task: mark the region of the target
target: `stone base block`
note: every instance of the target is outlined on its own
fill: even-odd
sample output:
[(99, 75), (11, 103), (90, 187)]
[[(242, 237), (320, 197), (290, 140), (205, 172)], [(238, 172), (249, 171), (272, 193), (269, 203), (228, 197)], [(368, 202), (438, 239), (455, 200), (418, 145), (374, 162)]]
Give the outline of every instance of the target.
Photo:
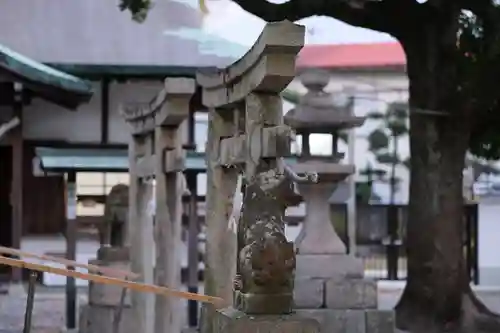
[[(88, 299), (89, 304), (99, 306), (116, 306), (120, 304), (121, 294), (123, 288), (119, 286), (96, 283), (89, 281), (89, 294)], [(102, 266), (105, 267), (114, 268), (125, 271), (129, 270), (130, 266), (128, 262), (119, 261), (111, 262), (100, 260), (89, 260), (89, 264)], [(131, 291), (127, 291), (126, 294), (124, 305), (129, 306), (131, 305), (131, 299), (130, 297)]]
[(235, 308), (245, 313), (254, 315), (269, 314), (274, 314), (291, 313), (294, 305), (293, 294), (291, 293), (273, 294), (269, 295), (255, 294), (245, 294), (235, 290), (234, 294), (235, 304)]
[(341, 279), (343, 280), (329, 279), (325, 285), (325, 304), (327, 309), (377, 309), (377, 285), (376, 281), (363, 279)]
[[(113, 324), (117, 308), (115, 307), (109, 307), (85, 305), (81, 309), (79, 327), (79, 333), (94, 333), (113, 332)], [(123, 308), (119, 328), (119, 333), (137, 333), (137, 328), (134, 320), (134, 316), (131, 308)]]
[(100, 247), (97, 252), (97, 259), (101, 261), (108, 262), (126, 262), (130, 261), (130, 252), (128, 248), (126, 247), (111, 247), (107, 246), (109, 247)]
[[(123, 288), (119, 286), (102, 284), (89, 281), (89, 293), (88, 300), (89, 304), (97, 306), (119, 306), (122, 294)], [(127, 290), (125, 293), (124, 304), (125, 308), (131, 306), (131, 291)]]
[(366, 333), (378, 333), (395, 332), (395, 312), (391, 310), (367, 310), (365, 314), (366, 314)]
[(252, 333), (256, 332), (265, 333), (320, 333), (320, 326), (317, 320), (301, 316), (295, 313), (287, 315), (248, 315), (233, 308), (224, 308), (216, 311), (214, 319), (214, 333)]
[(327, 279), (332, 278), (338, 279), (347, 278), (363, 278), (364, 274), (364, 266), (362, 260), (348, 255), (340, 255), (328, 254), (324, 255), (316, 254), (298, 254), (296, 258), (296, 276), (302, 278), (308, 277), (313, 278), (323, 278)]
[(199, 331), (200, 330), (196, 327), (187, 327), (182, 329), (181, 328), (181, 333), (198, 333)]
[(313, 309), (320, 308), (324, 308), (325, 302), (325, 279), (309, 278), (295, 278), (294, 294), (294, 298), (295, 308)]
[(301, 309), (296, 312), (303, 317), (312, 318), (318, 321), (320, 325), (322, 333), (393, 333), (396, 331), (395, 326), (395, 316), (393, 311), (367, 310), (345, 310), (323, 309), (313, 309), (309, 310)]

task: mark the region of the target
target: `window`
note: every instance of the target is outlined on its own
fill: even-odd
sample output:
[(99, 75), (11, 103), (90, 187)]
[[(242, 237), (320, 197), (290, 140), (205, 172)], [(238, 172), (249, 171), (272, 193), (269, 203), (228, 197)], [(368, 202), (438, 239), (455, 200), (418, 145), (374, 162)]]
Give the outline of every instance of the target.
[(295, 155), (300, 155), (302, 151), (302, 135), (297, 135), (295, 141), (292, 141), (291, 146), (291, 153)]
[(206, 195), (207, 189), (207, 177), (206, 173), (201, 173), (197, 174), (197, 187), (198, 195)]
[(316, 133), (314, 134), (310, 134), (309, 139), (310, 147), (310, 151), (311, 155), (316, 156), (332, 156), (332, 136), (329, 134), (324, 134)]
[(195, 136), (196, 152), (205, 152), (206, 144), (208, 137), (208, 114), (204, 113), (196, 113), (195, 116)]
[(105, 190), (105, 194), (107, 194), (110, 192), (112, 187), (120, 183), (129, 185), (129, 179), (130, 181), (129, 173), (127, 173), (121, 172), (123, 173), (105, 173), (104, 176)]
[(87, 172), (85, 173), (77, 173), (76, 179), (77, 191), (77, 195), (102, 195), (106, 194), (105, 191), (105, 173)]
[(104, 215), (104, 204), (92, 202), (93, 203), (87, 202), (78, 202), (77, 205), (77, 216), (100, 216)]
[[(106, 196), (111, 190), (113, 186), (120, 183), (129, 184), (129, 173), (110, 173), (88, 172), (83, 172), (81, 173), (77, 173), (77, 195), (84, 196)], [(104, 204), (96, 202), (92, 200), (78, 201), (77, 208), (77, 215), (82, 216), (100, 216), (104, 214)]]

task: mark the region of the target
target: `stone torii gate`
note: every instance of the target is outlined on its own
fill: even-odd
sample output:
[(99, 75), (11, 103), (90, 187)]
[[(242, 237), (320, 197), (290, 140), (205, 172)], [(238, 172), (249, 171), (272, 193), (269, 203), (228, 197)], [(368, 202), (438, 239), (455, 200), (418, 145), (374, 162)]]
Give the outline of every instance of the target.
[[(185, 152), (182, 148), (182, 137), (179, 126), (189, 116), (189, 102), (195, 91), (195, 80), (187, 78), (167, 78), (164, 82), (164, 86), (152, 102), (145, 104), (129, 104), (123, 107), (123, 116), (132, 128), (132, 139), (129, 146), (130, 179), (129, 238), (131, 252), (132, 270), (142, 276), (145, 281), (159, 285), (179, 289), (181, 283), (179, 253), (181, 238), (182, 195), (185, 190), (185, 183), (182, 172), (185, 164)], [(132, 302), (137, 324), (136, 332), (153, 333), (180, 332), (181, 326), (179, 318), (179, 299), (158, 296), (155, 300), (151, 294), (132, 294)], [(156, 182), (155, 191), (155, 212), (154, 231), (152, 229), (153, 220), (148, 210), (148, 202), (152, 194), (147, 181), (154, 178)], [(153, 271), (152, 244), (156, 244), (156, 263)]]
[[(304, 42), (304, 27), (287, 22), (268, 23), (257, 41), (246, 55), (229, 67), (214, 73), (199, 73), (196, 78), (202, 89), (202, 102), (209, 110), (209, 136), (207, 146), (207, 203), (206, 208), (207, 238), (205, 280), (207, 294), (222, 297), (230, 307), (207, 313), (201, 332), (236, 332), (251, 324), (255, 331), (278, 332), (317, 332), (316, 322), (292, 316), (295, 255), (293, 244), (285, 239), (283, 217), (290, 196), (295, 194), (293, 180), (310, 181), (309, 177), (302, 178), (295, 174), (285, 165), (283, 157), (290, 155), (290, 140), (293, 136), (291, 129), (283, 124), (282, 100), (278, 94), (293, 80), (295, 73), (295, 59)], [(236, 238), (228, 226), (228, 220), (233, 209), (233, 195), (242, 189), (235, 189), (239, 172), (243, 172), (246, 184)]]

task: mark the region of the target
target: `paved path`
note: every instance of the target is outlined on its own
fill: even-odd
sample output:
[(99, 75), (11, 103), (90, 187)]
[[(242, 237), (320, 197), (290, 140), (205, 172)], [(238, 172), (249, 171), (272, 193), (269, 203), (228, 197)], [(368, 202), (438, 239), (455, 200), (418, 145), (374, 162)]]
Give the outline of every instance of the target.
[[(32, 321), (32, 333), (60, 333), (60, 328), (65, 326), (65, 304), (64, 293), (60, 291), (54, 292), (47, 292), (42, 291), (35, 295), (35, 298)], [(21, 333), (24, 325), (24, 318), (26, 303), (26, 292), (22, 286), (19, 285), (10, 287), (9, 294), (4, 295), (0, 295), (0, 333)]]
[[(37, 287), (32, 322), (33, 326), (32, 333), (61, 333), (61, 328), (65, 326), (65, 296), (63, 288), (57, 288)], [(26, 295), (25, 288), (20, 285), (10, 285), (9, 294), (5, 295), (0, 294), (0, 333), (21, 333), (24, 322), (24, 315), (26, 303)], [(381, 309), (390, 309), (396, 304), (401, 294), (404, 283), (388, 282), (379, 282), (378, 302)], [(500, 288), (475, 288), (478, 295), (493, 311), (500, 312)], [(84, 287), (79, 293), (80, 304), (85, 304), (85, 299), (86, 290)], [(186, 322), (186, 302), (182, 302), (180, 315)], [(200, 288), (200, 292), (203, 292), (203, 288)]]

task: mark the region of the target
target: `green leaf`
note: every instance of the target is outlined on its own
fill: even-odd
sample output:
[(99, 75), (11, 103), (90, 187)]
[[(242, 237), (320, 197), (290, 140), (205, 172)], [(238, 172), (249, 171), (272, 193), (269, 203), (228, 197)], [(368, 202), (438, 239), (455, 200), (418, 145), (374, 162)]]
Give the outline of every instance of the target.
[(394, 154), (390, 153), (383, 153), (381, 154), (377, 154), (376, 157), (377, 161), (382, 164), (397, 165), (402, 163), (402, 162), (398, 156)]
[(370, 179), (371, 178), (380, 178), (386, 175), (387, 171), (382, 169), (377, 169), (370, 167), (372, 166), (368, 166), (363, 169), (362, 168), (359, 172), (360, 175), (365, 176)]
[(152, 8), (154, 4), (153, 4), (151, 0), (120, 0), (119, 7), (120, 11), (128, 10), (131, 14), (133, 20), (139, 23), (143, 23), (146, 19), (149, 12)]
[(393, 185), (396, 189), (397, 187), (402, 181), (399, 177), (392, 177), (394, 178), (389, 177), (389, 178), (381, 180), (380, 181), (386, 184), (390, 184), (389, 185), (393, 184)]
[(388, 105), (387, 114), (391, 116), (400, 120), (405, 120), (407, 119), (409, 114), (408, 111), (408, 103), (395, 102)]
[(387, 116), (383, 113), (374, 111), (373, 112), (369, 112), (366, 117), (370, 119), (377, 120), (381, 120), (385, 118)]
[(379, 151), (379, 150), (383, 149), (387, 149), (389, 145), (389, 138), (387, 134), (381, 129), (376, 129), (368, 135), (367, 139), (369, 144), (369, 148), (368, 149), (373, 152)]
[(399, 119), (396, 119), (388, 121), (387, 126), (388, 127), (390, 131), (392, 136), (397, 138), (398, 137), (408, 134), (409, 130), (406, 124), (406, 122)]
[(356, 200), (357, 202), (368, 203), (370, 200), (372, 196), (372, 185), (367, 182), (356, 182), (355, 187), (356, 196)]

